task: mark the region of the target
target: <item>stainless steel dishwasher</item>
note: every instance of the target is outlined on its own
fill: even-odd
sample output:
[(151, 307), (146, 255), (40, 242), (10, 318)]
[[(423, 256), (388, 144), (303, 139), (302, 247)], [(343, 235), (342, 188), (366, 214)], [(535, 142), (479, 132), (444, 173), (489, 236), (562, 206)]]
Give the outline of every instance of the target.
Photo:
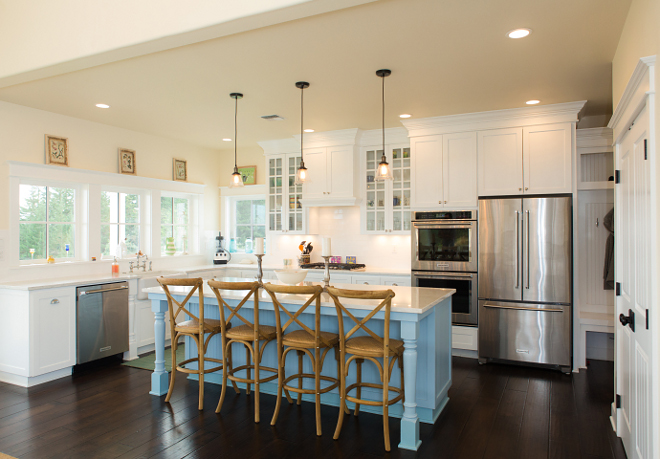
[(81, 364), (127, 351), (129, 347), (129, 340), (128, 295), (129, 289), (128, 282), (112, 283), (86, 286), (77, 288), (77, 363)]

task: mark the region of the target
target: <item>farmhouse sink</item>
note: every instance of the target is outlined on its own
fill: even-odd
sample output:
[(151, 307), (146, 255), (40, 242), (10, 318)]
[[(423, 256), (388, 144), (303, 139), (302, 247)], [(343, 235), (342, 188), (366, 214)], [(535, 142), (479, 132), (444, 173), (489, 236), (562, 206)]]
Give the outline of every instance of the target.
[(169, 270), (163, 270), (161, 271), (155, 271), (139, 273), (134, 273), (135, 277), (137, 277), (137, 294), (136, 298), (139, 300), (143, 300), (147, 299), (147, 294), (142, 291), (146, 288), (159, 286), (157, 279), (158, 277), (173, 278), (186, 278), (187, 274), (184, 272), (180, 272)]

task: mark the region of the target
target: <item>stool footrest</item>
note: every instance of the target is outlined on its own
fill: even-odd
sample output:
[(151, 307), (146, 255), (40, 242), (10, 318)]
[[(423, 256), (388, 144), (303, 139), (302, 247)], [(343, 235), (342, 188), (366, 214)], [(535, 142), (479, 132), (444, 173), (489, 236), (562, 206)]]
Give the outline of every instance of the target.
[[(359, 399), (355, 397), (348, 395), (350, 391), (359, 387), (366, 387), (380, 389), (382, 392), (383, 388), (383, 385), (374, 383), (361, 383), (356, 383), (349, 385), (346, 389), (346, 400), (356, 403), (374, 406), (383, 406), (383, 401)], [(392, 399), (388, 399), (388, 406), (396, 403), (402, 399), (404, 394), (402, 389), (398, 387), (392, 386), (388, 386), (388, 390), (400, 394)]]
[[(315, 380), (315, 374), (297, 374), (287, 377), (283, 382), (283, 389), (286, 390), (297, 393), (306, 394), (316, 394), (316, 390), (314, 388), (304, 389), (287, 385), (287, 383), (294, 379), (297, 380), (301, 378)], [(329, 382), (334, 383), (324, 388), (320, 388), (320, 393), (325, 393), (339, 386), (339, 381), (335, 378), (328, 376), (321, 375), (320, 380)]]

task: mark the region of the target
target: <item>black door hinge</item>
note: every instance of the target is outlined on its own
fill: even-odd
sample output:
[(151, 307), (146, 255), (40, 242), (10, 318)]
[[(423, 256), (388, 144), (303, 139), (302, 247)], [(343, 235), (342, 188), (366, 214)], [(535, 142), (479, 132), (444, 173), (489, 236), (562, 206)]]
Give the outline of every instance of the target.
[(646, 309), (646, 328), (648, 331), (649, 327), (649, 309)]
[(619, 409), (621, 408), (621, 396), (618, 394), (616, 394), (616, 398), (615, 402), (616, 404), (616, 408)]
[(644, 159), (647, 160), (648, 160), (648, 151), (647, 147), (648, 147), (647, 143), (647, 139), (644, 139)]
[(616, 282), (615, 287), (616, 296), (620, 296), (621, 294), (621, 284), (618, 282)]
[(619, 184), (620, 182), (620, 170), (615, 170), (615, 184)]

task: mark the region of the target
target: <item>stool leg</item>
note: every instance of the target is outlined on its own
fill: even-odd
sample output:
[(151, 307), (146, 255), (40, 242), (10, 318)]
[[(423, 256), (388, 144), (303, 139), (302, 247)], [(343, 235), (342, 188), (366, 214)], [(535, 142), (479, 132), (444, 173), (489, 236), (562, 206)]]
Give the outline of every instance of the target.
[[(247, 367), (246, 372), (246, 379), (251, 379), (250, 363), (251, 359), (250, 357), (250, 353), (246, 344), (246, 350), (245, 348), (246, 354), (246, 363)], [(249, 395), (251, 386), (250, 383), (246, 383), (246, 394)]]
[[(358, 384), (356, 390), (356, 398), (361, 400), (361, 394), (362, 372), (362, 363), (365, 361), (362, 359), (356, 359), (357, 369), (357, 374), (356, 372), (357, 377), (356, 384)], [(354, 412), (354, 416), (358, 416), (360, 408), (360, 404), (356, 402)]]
[[(337, 379), (340, 383), (338, 390), (342, 389), (341, 388), (341, 384), (340, 379), (341, 371), (340, 352), (339, 347), (335, 347), (335, 356), (337, 363)], [(346, 406), (344, 407), (346, 414), (351, 414)], [(341, 402), (340, 404), (340, 409), (341, 407)]]
[[(303, 355), (304, 355), (303, 351), (297, 351), (298, 357), (298, 375), (302, 375), (303, 371)], [(298, 377), (299, 387), (302, 391), (303, 387), (303, 380), (302, 376)], [(301, 405), (302, 392), (301, 394), (300, 391), (297, 395), (297, 405)]]
[(316, 428), (316, 432), (317, 436), (322, 436), (321, 419), (320, 388), (320, 378), (321, 368), (320, 350), (318, 345), (315, 350), (315, 357), (313, 363), (312, 361), (314, 371), (315, 379), (315, 400)]
[(259, 370), (260, 360), (259, 345), (259, 341), (255, 341), (254, 348), (254, 377), (255, 385), (254, 389), (255, 395), (255, 423), (259, 423), (260, 421), (259, 400), (260, 402), (260, 392), (259, 377), (260, 379)]
[[(228, 345), (227, 355), (229, 360), (228, 368), (230, 371), (233, 367), (233, 354), (231, 344)], [(237, 394), (240, 394), (240, 391), (235, 381), (232, 380), (231, 382), (234, 389)]]
[(279, 341), (277, 344), (278, 349), (277, 350), (278, 357), (277, 355), (278, 387), (276, 397), (276, 405), (275, 410), (273, 416), (271, 420), (271, 425), (274, 426), (278, 417), (281, 404), (282, 394), (283, 390), (284, 370), (284, 366), (282, 357), (283, 351)]
[(340, 361), (341, 361), (339, 378), (340, 384), (339, 388), (340, 400), (339, 413), (338, 420), (333, 439), (338, 440), (341, 430), (345, 413), (348, 410), (346, 404), (346, 395), (345, 386), (346, 388), (345, 374), (348, 369), (343, 362), (345, 361), (345, 353), (341, 351)]
[(389, 452), (390, 450), (389, 422), (389, 406), (388, 402), (389, 398), (389, 376), (388, 372), (389, 364), (389, 358), (385, 356), (383, 364), (383, 374), (381, 374), (381, 378), (383, 382), (383, 428), (384, 436), (385, 450)]
[(198, 361), (199, 383), (199, 400), (198, 409), (203, 411), (204, 389), (204, 363), (203, 340), (205, 336), (201, 335), (197, 343), (198, 351)]
[(223, 366), (222, 383), (221, 395), (215, 412), (220, 413), (224, 400), (226, 394), (226, 390), (228, 377), (228, 373), (231, 369), (230, 345), (227, 345), (223, 351), (223, 356), (226, 356), (224, 360)]
[(169, 402), (170, 399), (173, 392), (176, 370), (176, 352), (178, 343), (177, 342), (178, 336), (176, 336), (175, 339), (172, 339), (171, 351), (172, 353), (172, 366), (171, 371), (170, 382), (168, 392), (165, 399), (165, 402)]

